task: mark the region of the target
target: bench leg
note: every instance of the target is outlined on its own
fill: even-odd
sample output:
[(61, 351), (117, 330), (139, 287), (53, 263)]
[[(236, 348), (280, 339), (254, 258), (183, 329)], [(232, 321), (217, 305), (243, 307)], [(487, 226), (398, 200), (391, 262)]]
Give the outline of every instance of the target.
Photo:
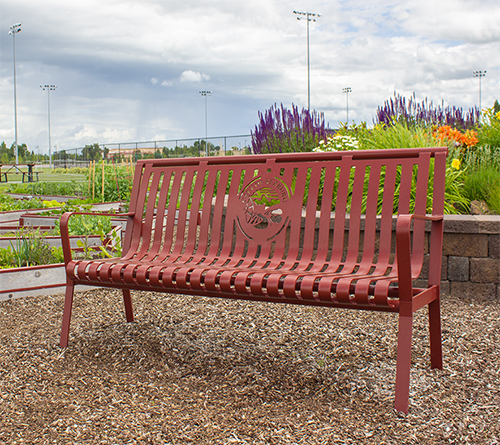
[(74, 293), (74, 285), (73, 281), (68, 280), (66, 286), (65, 298), (63, 316), (62, 327), (60, 341), (60, 347), (65, 349), (68, 345), (69, 333), (71, 317), (72, 309), (72, 305)]
[(399, 320), (398, 346), (397, 355), (396, 383), (395, 400), (395, 410), (408, 413), (409, 392), (410, 382), (411, 355), (412, 337), (412, 331), (413, 315), (407, 316), (400, 315)]
[(431, 368), (443, 369), (442, 358), (442, 349), (441, 326), (440, 307), (440, 303), (439, 299), (434, 301), (429, 304), (429, 319), (430, 341), (431, 363)]
[(132, 304), (131, 299), (131, 294), (130, 289), (123, 289), (123, 295), (125, 310), (126, 318), (127, 322), (133, 322), (134, 320)]

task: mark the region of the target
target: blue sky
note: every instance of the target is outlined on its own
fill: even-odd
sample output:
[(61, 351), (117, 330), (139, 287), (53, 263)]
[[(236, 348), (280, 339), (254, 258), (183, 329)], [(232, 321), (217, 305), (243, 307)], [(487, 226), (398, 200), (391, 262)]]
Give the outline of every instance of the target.
[(324, 112), (326, 119), (333, 128), (346, 119), (344, 86), (353, 88), (349, 98), (349, 120), (372, 122), (376, 109), (395, 92), (408, 96), (415, 91), (417, 99), (465, 107), (478, 105), (478, 79), (471, 76), (474, 70), (488, 70), (482, 81), (482, 105), (490, 107), (500, 96), (500, 3), (496, 0), (388, 1), (372, 0), (291, 2), (278, 0), (248, 0), (242, 3), (231, 0), (89, 0), (82, 2), (55, 0), (0, 0), (0, 139), (10, 145), (14, 140), (13, 62), (12, 38), (8, 33), (11, 24), (22, 22), (22, 31), (16, 35), (16, 57), (19, 142), (48, 153), (47, 120), (47, 93), (40, 89), (39, 84), (55, 84), (59, 87), (51, 95), (51, 143), (61, 150), (87, 144), (203, 137), (205, 133), (205, 108), (200, 89), (214, 92), (208, 99), (208, 136), (248, 134), (257, 123), (258, 113), (275, 103), (307, 105), (306, 22), (296, 20), (293, 10), (321, 13), (319, 20), (310, 24), (311, 87), (311, 108)]

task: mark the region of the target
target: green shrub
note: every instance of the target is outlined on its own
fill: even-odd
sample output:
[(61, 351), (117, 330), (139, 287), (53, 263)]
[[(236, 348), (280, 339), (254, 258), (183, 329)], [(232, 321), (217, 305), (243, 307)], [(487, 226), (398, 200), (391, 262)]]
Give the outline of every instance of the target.
[(85, 167), (72, 167), (70, 168), (56, 168), (49, 171), (50, 174), (87, 174), (89, 168)]
[(371, 131), (360, 133), (359, 140), (361, 149), (377, 149), (400, 148), (410, 148), (427, 147), (442, 146), (443, 144), (438, 142), (433, 135), (433, 134), (423, 127), (409, 127), (404, 123), (397, 122), (390, 126), (380, 125), (375, 126)]
[[(69, 220), (68, 227), (69, 235), (82, 236), (92, 234), (108, 233), (112, 230), (111, 218), (106, 216), (92, 215), (73, 215)], [(56, 226), (54, 232), (55, 234), (60, 235), (59, 219), (55, 221)]]
[(25, 193), (35, 195), (45, 195), (68, 196), (84, 196), (86, 189), (86, 184), (81, 182), (72, 181), (70, 182), (40, 182), (20, 184), (10, 184), (6, 189), (7, 192), (14, 193)]
[(103, 169), (102, 164), (95, 166), (95, 176), (90, 168), (88, 169), (87, 176), (87, 181), (85, 193), (89, 198), (93, 197), (94, 200), (107, 202), (126, 201), (130, 200), (130, 194), (132, 186), (132, 177), (127, 168), (123, 166), (109, 165), (104, 165), (104, 197), (102, 193), (102, 181)]
[(471, 169), (471, 171), (467, 173), (464, 183), (464, 189), (465, 193), (470, 200), (480, 200), (485, 201), (489, 208), (491, 210), (500, 215), (500, 169), (492, 165), (487, 166), (483, 166), (480, 168)]
[(491, 108), (484, 111), (483, 118), (483, 124), (479, 127), (478, 132), (479, 145), (485, 146), (488, 145), (492, 147), (500, 148), (500, 112), (495, 112), (494, 108)]

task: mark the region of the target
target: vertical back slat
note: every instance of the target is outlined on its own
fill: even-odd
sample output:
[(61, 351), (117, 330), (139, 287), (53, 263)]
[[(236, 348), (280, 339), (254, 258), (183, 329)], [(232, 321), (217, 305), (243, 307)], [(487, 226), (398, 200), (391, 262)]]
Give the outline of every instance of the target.
[[(320, 185), (322, 166), (317, 163), (310, 166), (310, 176), (309, 187), (307, 191), (307, 199), (305, 215), (304, 234), (310, 234), (314, 233), (316, 222), (316, 215), (318, 196), (318, 192)], [(310, 236), (304, 236), (301, 260), (302, 264), (310, 263), (312, 261), (315, 250), (314, 237)]]
[(161, 172), (162, 179), (160, 189), (158, 193), (157, 215), (156, 216), (155, 229), (153, 241), (153, 245), (155, 246), (153, 253), (152, 251), (153, 256), (159, 255), (160, 251), (164, 238), (163, 234), (165, 221), (165, 214), (172, 174), (172, 170), (166, 170), (162, 169)]
[[(429, 154), (421, 154), (418, 159), (418, 169), (415, 196), (415, 209), (414, 213), (418, 215), (425, 215), (427, 207), (428, 189), (430, 165), (431, 159)], [(414, 259), (413, 264), (418, 267), (411, 271), (415, 277), (419, 274), (424, 253), (420, 247), (423, 246), (425, 235), (425, 221), (421, 219), (415, 219), (413, 225), (413, 246), (419, 246), (417, 249), (413, 249), (413, 253)]]
[(446, 153), (436, 153), (434, 159), (434, 165), (433, 188), (433, 214), (438, 215), (442, 215), (444, 211), (445, 182), (446, 180)]
[[(225, 190), (226, 190), (229, 178), (229, 168), (225, 166), (218, 171), (220, 172), (217, 190), (215, 197), (215, 201), (213, 204), (213, 214), (212, 223), (213, 227), (223, 227), (224, 209), (225, 209), (226, 197)], [(222, 237), (227, 235), (221, 231), (223, 230), (213, 230), (211, 233), (210, 249), (207, 257), (213, 258), (217, 256), (221, 249), (221, 245)], [(228, 232), (227, 237), (231, 236)]]
[(414, 163), (407, 160), (402, 162), (401, 169), (401, 180), (399, 186), (399, 193), (398, 214), (406, 214), (409, 212), (411, 193), (412, 192), (413, 174)]
[(364, 187), (364, 182), (366, 171), (366, 166), (361, 163), (358, 163), (355, 169), (354, 180), (352, 187), (352, 191), (351, 206), (349, 220), (349, 230), (347, 250), (347, 254), (343, 271), (349, 273), (355, 267), (359, 253), (360, 230), (361, 226), (361, 216)]
[[(145, 209), (148, 188), (152, 171), (151, 165), (140, 163), (136, 169), (134, 178), (137, 182), (137, 190), (132, 192), (130, 208), (135, 209), (136, 210), (134, 215), (132, 224), (128, 221), (127, 225), (132, 225), (131, 229), (127, 230), (129, 237), (126, 236), (124, 242), (124, 252), (126, 252), (123, 257), (129, 259), (135, 255), (140, 244), (143, 233), (143, 228), (142, 224), (143, 220), (143, 212), (136, 209)], [(127, 249), (127, 244), (130, 247)]]
[(365, 274), (369, 269), (374, 261), (377, 219), (378, 195), (380, 186), (381, 168), (380, 162), (376, 162), (370, 169), (367, 194), (366, 197), (365, 225), (364, 232), (362, 265), (363, 263)]
[(158, 215), (155, 216), (156, 204), (156, 200), (161, 177), (161, 173), (154, 169), (153, 169), (149, 186), (148, 198), (143, 226), (143, 237), (142, 245), (136, 257), (138, 259), (142, 259), (145, 254), (149, 252), (151, 245), (151, 241), (153, 233), (153, 227)]
[(172, 250), (172, 257), (181, 256), (185, 246), (185, 232), (189, 210), (189, 199), (191, 195), (190, 192), (194, 175), (194, 170), (191, 168), (185, 168), (180, 175), (180, 200), (176, 199), (175, 211), (175, 243)]
[(350, 178), (352, 162), (352, 156), (344, 156), (340, 164), (340, 169), (338, 186), (336, 199), (333, 240), (333, 249), (331, 262), (334, 269), (341, 262), (344, 249), (344, 240), (345, 224)]
[(325, 166), (324, 167), (324, 173), (323, 190), (320, 214), (320, 218), (318, 232), (317, 252), (316, 254), (315, 263), (312, 270), (321, 270), (325, 268), (330, 250), (330, 226), (334, 188), (337, 171), (336, 163), (332, 162)]
[(191, 202), (190, 217), (188, 227), (186, 250), (186, 260), (188, 260), (195, 254), (198, 241), (199, 216), (204, 184), (204, 175), (197, 167), (191, 198)]
[(207, 252), (210, 241), (210, 227), (211, 215), (212, 199), (216, 182), (216, 174), (213, 168), (211, 170), (205, 162), (200, 165), (200, 172), (206, 179), (201, 216), (199, 232), (199, 246), (204, 248), (204, 250), (199, 248), (196, 254), (196, 261), (198, 262), (204, 259)]
[(292, 209), (292, 215), (289, 227), (289, 235), (287, 239), (289, 243), (288, 249), (284, 263), (284, 268), (289, 268), (291, 267), (300, 260), (301, 250), (301, 241), (302, 206), (305, 190), (307, 175), (307, 168), (305, 167), (296, 169), (294, 165), (293, 170), (293, 175), (296, 176), (294, 194), (294, 206)]

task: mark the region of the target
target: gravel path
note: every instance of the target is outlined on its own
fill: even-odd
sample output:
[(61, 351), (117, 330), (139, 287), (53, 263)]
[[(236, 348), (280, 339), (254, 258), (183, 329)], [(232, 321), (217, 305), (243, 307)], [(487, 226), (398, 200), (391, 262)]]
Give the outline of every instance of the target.
[(403, 416), (393, 411), (397, 319), (395, 315), (233, 301), (149, 293), (134, 293), (136, 323), (125, 324), (120, 293), (111, 289), (76, 294), (69, 348), (62, 351), (58, 346), (63, 296), (35, 297), (0, 303), (0, 444), (412, 444), (500, 444), (500, 303), (496, 301), (469, 301), (449, 299), (443, 302), (444, 371), (430, 370), (426, 313), (422, 311), (416, 315), (409, 415)]

